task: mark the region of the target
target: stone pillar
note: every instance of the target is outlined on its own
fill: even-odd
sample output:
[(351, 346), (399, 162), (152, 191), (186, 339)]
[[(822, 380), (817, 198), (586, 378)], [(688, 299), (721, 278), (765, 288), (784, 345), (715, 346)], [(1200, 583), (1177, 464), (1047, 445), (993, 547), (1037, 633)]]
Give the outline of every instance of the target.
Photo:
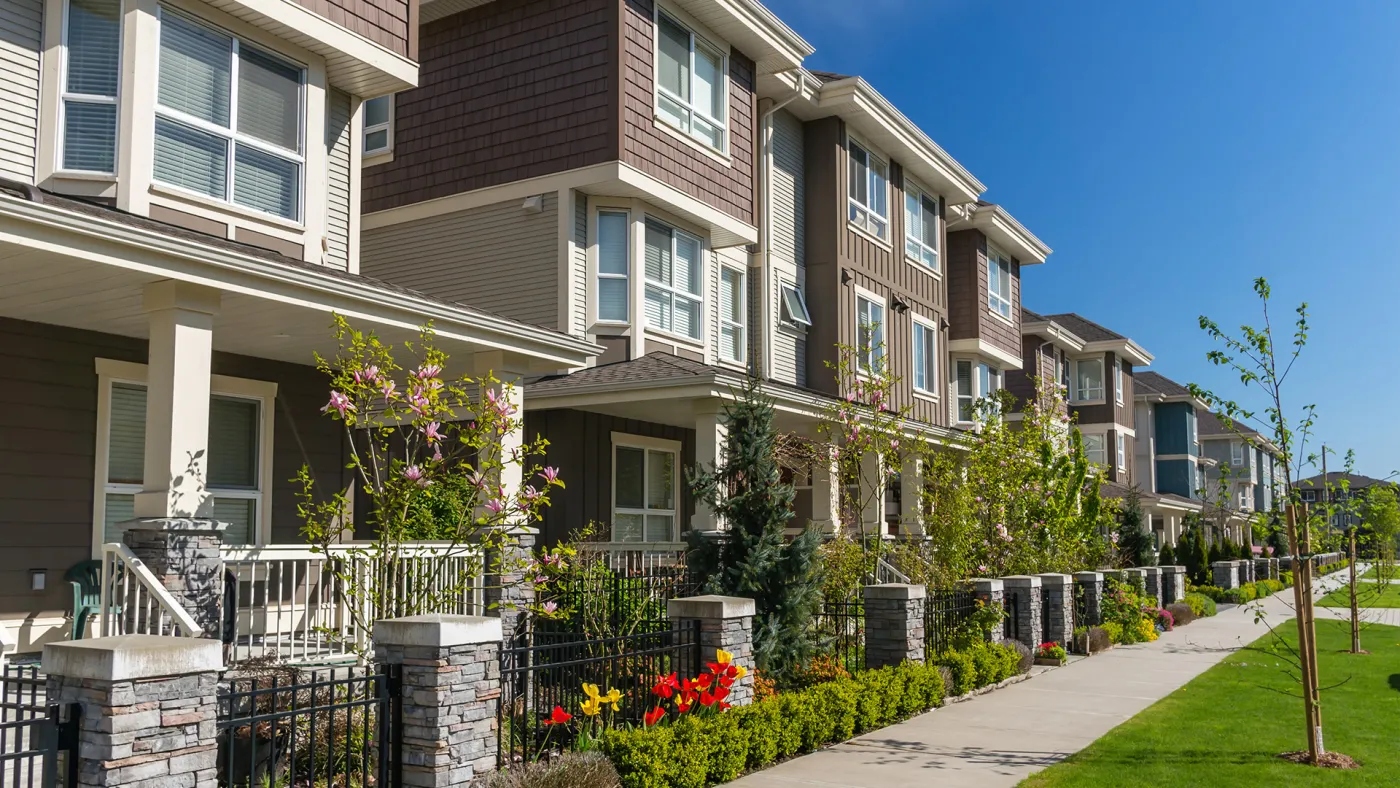
[(1231, 589), (1239, 586), (1236, 562), (1232, 561), (1217, 561), (1212, 564), (1212, 575), (1213, 585), (1225, 589)]
[(900, 536), (910, 538), (920, 538), (925, 535), (924, 498), (924, 461), (918, 454), (907, 454), (902, 457), (900, 481), (901, 491)]
[[(978, 578), (972, 581), (975, 598), (984, 605), (999, 608), (1004, 608), (1005, 602), (1003, 581), (999, 579)], [(1000, 643), (1005, 639), (1003, 626), (996, 626), (986, 635), (989, 642)]]
[(502, 637), (501, 621), (495, 618), (431, 614), (375, 622), (374, 629), (375, 658), (381, 664), (401, 666), (402, 726), (402, 785), (406, 788), (442, 788), (468, 785), (476, 778), (494, 773), (498, 754), (497, 712), (501, 697), (500, 652)]
[(1239, 560), (1236, 562), (1240, 576), (1241, 584), (1254, 582), (1253, 564), (1252, 560)]
[[(735, 662), (748, 669), (747, 675), (734, 683), (726, 700), (733, 706), (748, 705), (753, 699), (753, 617), (755, 613), (755, 604), (753, 599), (712, 595), (668, 600), (667, 605), (669, 617), (673, 623), (698, 619), (702, 663), (715, 660), (717, 650), (723, 650), (732, 654)], [(692, 666), (692, 670), (679, 672), (694, 674), (702, 666)]]
[(492, 542), (485, 551), (483, 573), (484, 582), (483, 599), (486, 614), (501, 619), (503, 629), (508, 635), (514, 632), (521, 616), (535, 601), (535, 590), (533, 580), (525, 570), (532, 559), (533, 550), (539, 529), (524, 526), (506, 529), (499, 538), (492, 537)]
[(1270, 559), (1266, 558), (1256, 558), (1252, 560), (1252, 576), (1255, 582), (1270, 579), (1269, 566)]
[(926, 587), (921, 585), (893, 584), (864, 586), (865, 640), (866, 668), (896, 666), (907, 661), (922, 662), (925, 658), (925, 615)]
[[(696, 432), (695, 466), (711, 470), (716, 468), (722, 461), (727, 439), (727, 428), (725, 424), (722, 402), (716, 398), (697, 401), (694, 406), (694, 424)], [(691, 520), (690, 529), (703, 532), (720, 531), (725, 527), (718, 514), (706, 505), (696, 501)]]
[(1077, 625), (1091, 626), (1100, 624), (1102, 620), (1101, 612), (1104, 589), (1104, 574), (1096, 571), (1080, 571), (1073, 575), (1074, 583), (1081, 587), (1084, 601), (1083, 608), (1083, 621), (1076, 621)]
[(1033, 651), (1043, 642), (1041, 580), (1040, 576), (1017, 575), (1002, 578), (1009, 608), (1014, 608), (1016, 620), (1014, 637)]
[(1146, 573), (1144, 569), (1138, 568), (1129, 568), (1122, 570), (1121, 574), (1122, 582), (1139, 594), (1146, 594)]
[(1162, 566), (1161, 571), (1161, 583), (1163, 607), (1169, 604), (1182, 601), (1185, 595), (1185, 566)]
[(43, 652), (43, 669), (48, 677), (46, 692), (48, 704), (79, 703), (82, 717), (78, 737), (78, 788), (129, 786), (136, 788), (216, 788), (218, 747), (216, 731), (217, 683), (223, 661), (220, 643), (205, 639), (134, 634), (45, 645)]
[(1158, 607), (1163, 607), (1165, 603), (1163, 599), (1162, 586), (1162, 568), (1158, 566), (1152, 566), (1150, 567), (1143, 567), (1145, 586), (1145, 592), (1148, 597), (1154, 600)]
[[(200, 637), (218, 639), (222, 636), (225, 569), (220, 550), (222, 529), (228, 525), (205, 519), (135, 519), (126, 523), (123, 541), (200, 627)], [(142, 619), (147, 612), (129, 607), (123, 613), (128, 631), (139, 631), (156, 624)]]
[(860, 457), (858, 493), (859, 499), (854, 503), (858, 508), (864, 533), (878, 537), (884, 535), (887, 530), (885, 519), (886, 509), (886, 467), (881, 455), (876, 452), (867, 452)]
[(823, 443), (817, 438), (818, 446), (817, 451), (818, 455), (812, 466), (812, 521), (827, 535), (834, 535), (841, 530), (841, 491), (839, 461), (836, 449)]
[(1072, 576), (1067, 574), (1047, 573), (1038, 575), (1041, 581), (1041, 591), (1044, 602), (1044, 609), (1048, 614), (1048, 618), (1042, 622), (1043, 636), (1046, 641), (1055, 641), (1068, 650), (1072, 643), (1074, 629), (1077, 624), (1074, 619), (1074, 585)]
[(1268, 571), (1270, 579), (1276, 580), (1280, 579), (1280, 559), (1276, 558), (1270, 558)]

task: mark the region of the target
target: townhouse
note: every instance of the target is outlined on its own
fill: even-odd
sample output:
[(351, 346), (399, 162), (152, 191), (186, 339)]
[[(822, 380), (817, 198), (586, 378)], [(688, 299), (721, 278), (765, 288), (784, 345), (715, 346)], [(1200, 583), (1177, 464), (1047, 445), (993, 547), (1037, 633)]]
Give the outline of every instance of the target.
[[(121, 536), (130, 527), (204, 533), (221, 530), (226, 549), (245, 552), (300, 541), (294, 474), (308, 464), (325, 495), (348, 486), (343, 430), (321, 414), (328, 392), (312, 353), (333, 353), (332, 311), (394, 343), (411, 338), (429, 318), (460, 371), (495, 369), (507, 382), (541, 370), (585, 365), (598, 349), (585, 339), (362, 276), (359, 215), (366, 98), (407, 90), (419, 81), (419, 7), (416, 0), (319, 0), (300, 3), (232, 0), (6, 0), (0, 14), (0, 448), (0, 646), (26, 652), (68, 632), (74, 587), (91, 581), (90, 559), (122, 555)], [(277, 592), (263, 592), (263, 613), (278, 604)]]
[[(1303, 507), (1309, 510), (1330, 504), (1338, 508), (1330, 517), (1330, 526), (1333, 530), (1340, 531), (1361, 525), (1361, 518), (1351, 505), (1365, 497), (1371, 487), (1395, 483), (1390, 481), (1343, 471), (1339, 472), (1333, 471), (1324, 475), (1320, 473), (1308, 478), (1294, 482), (1293, 486)], [(1278, 491), (1277, 495), (1283, 495), (1284, 491)]]
[(1231, 509), (1246, 514), (1275, 509), (1278, 490), (1284, 485), (1281, 452), (1271, 440), (1254, 429), (1215, 413), (1205, 413), (1199, 418), (1199, 434), (1202, 455), (1212, 461), (1207, 467), (1205, 478), (1206, 496)]
[(1182, 534), (1185, 517), (1204, 512), (1201, 486), (1205, 465), (1214, 462), (1202, 456), (1198, 436), (1199, 414), (1208, 412), (1207, 404), (1193, 396), (1186, 387), (1156, 372), (1143, 370), (1134, 375), (1135, 466), (1139, 471), (1137, 480), (1143, 489), (1153, 493), (1155, 498), (1144, 506), (1159, 546), (1176, 543)]

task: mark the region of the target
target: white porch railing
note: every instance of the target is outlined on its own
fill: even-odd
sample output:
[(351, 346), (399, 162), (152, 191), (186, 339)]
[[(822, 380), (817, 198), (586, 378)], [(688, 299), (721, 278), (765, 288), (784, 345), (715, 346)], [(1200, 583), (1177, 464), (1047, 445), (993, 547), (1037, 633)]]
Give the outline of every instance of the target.
[(144, 634), (199, 637), (205, 634), (180, 602), (176, 600), (150, 570), (126, 545), (119, 543), (105, 543), (102, 548), (100, 599), (97, 633), (102, 637), (127, 634)]
[(668, 568), (683, 565), (688, 545), (683, 542), (659, 542), (649, 543), (627, 542), (583, 542), (577, 546), (581, 553), (599, 555), (609, 568), (616, 571), (643, 571), (654, 568)]
[[(225, 612), (226, 628), (231, 624), (233, 659), (268, 658), (290, 661), (346, 660), (370, 648), (367, 625), (376, 618), (425, 613), (482, 614), (482, 562), (479, 549), (457, 545), (423, 543), (401, 546), (394, 561), (386, 563), (367, 552), (368, 545), (332, 545), (327, 553), (313, 552), (308, 546), (223, 547), (222, 552), (226, 569)], [(461, 580), (469, 570), (472, 576), (465, 586)]]

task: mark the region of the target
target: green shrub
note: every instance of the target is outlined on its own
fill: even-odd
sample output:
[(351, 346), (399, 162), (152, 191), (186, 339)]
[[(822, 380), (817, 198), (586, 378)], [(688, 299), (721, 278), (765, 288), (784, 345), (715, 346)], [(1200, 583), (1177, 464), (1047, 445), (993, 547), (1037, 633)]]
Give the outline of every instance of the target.
[(1281, 571), (1279, 581), (1285, 586), (1293, 586), (1293, 573), (1290, 571)]
[(957, 696), (965, 695), (978, 687), (977, 669), (972, 656), (968, 652), (951, 651), (937, 657), (936, 664), (942, 665), (948, 668), (951, 674), (952, 682), (952, 695)]
[(1189, 605), (1193, 613), (1197, 618), (1215, 616), (1217, 612), (1216, 602), (1210, 597), (1197, 592), (1193, 592), (1186, 595), (1184, 599), (1185, 603)]
[(1110, 642), (1115, 644), (1124, 642), (1124, 629), (1122, 625), (1116, 622), (1106, 621), (1100, 627), (1107, 636)]
[(1265, 579), (1256, 583), (1256, 586), (1265, 591), (1270, 595), (1284, 590), (1286, 584), (1274, 579)]

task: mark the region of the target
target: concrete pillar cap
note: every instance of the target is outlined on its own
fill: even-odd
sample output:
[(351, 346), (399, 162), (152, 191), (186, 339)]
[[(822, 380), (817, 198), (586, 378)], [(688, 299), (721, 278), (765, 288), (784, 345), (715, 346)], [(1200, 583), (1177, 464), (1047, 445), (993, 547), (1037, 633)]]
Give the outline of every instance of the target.
[(118, 681), (175, 676), (218, 671), (223, 668), (222, 643), (212, 639), (131, 634), (48, 644), (44, 646), (42, 656), (43, 671), (51, 676), (108, 681)]
[(864, 587), (864, 598), (869, 599), (891, 599), (901, 600), (924, 599), (927, 594), (926, 586), (921, 585), (889, 583), (891, 584), (868, 585)]
[(1096, 571), (1080, 571), (1074, 573), (1074, 577), (1077, 581), (1086, 582), (1102, 582), (1103, 578), (1103, 573)]
[(976, 591), (982, 593), (986, 593), (1002, 591), (1004, 588), (1002, 579), (996, 578), (976, 578), (971, 581)]
[(754, 599), (716, 595), (703, 595), (692, 597), (668, 600), (667, 607), (669, 619), (732, 619), (754, 616), (756, 611)]
[(1041, 586), (1041, 577), (1033, 575), (1014, 575), (1001, 578), (1007, 588), (1035, 588)]
[(501, 618), (442, 614), (426, 614), (374, 622), (373, 639), (377, 645), (432, 647), (448, 647), (502, 641), (502, 622)]
[(1149, 567), (1144, 567), (1139, 570), (1144, 572), (1148, 575), (1159, 575), (1162, 571), (1162, 567), (1156, 566), (1151, 566)]
[(206, 533), (221, 533), (229, 527), (229, 523), (208, 518), (163, 517), (159, 518), (136, 518), (119, 523), (125, 531), (185, 532)]
[(1042, 586), (1063, 586), (1071, 584), (1073, 578), (1069, 574), (1057, 573), (1041, 573), (1036, 576), (1040, 578)]

